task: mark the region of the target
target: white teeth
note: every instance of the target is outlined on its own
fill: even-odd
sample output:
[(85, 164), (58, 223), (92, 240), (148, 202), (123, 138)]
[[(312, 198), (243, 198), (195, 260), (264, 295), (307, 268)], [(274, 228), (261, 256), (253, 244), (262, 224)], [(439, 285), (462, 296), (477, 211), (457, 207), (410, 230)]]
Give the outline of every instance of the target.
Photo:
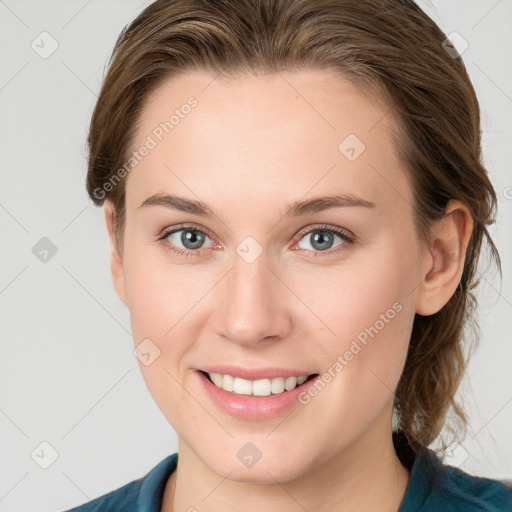
[(278, 377), (270, 379), (261, 379), (253, 381), (227, 375), (223, 375), (216, 373), (208, 373), (209, 377), (216, 386), (230, 392), (241, 395), (268, 396), (272, 394), (279, 394), (285, 391), (289, 391), (302, 384), (308, 379), (307, 375), (296, 377)]
[(217, 374), (222, 380), (222, 386), (224, 390), (232, 392), (234, 391), (234, 378), (231, 376), (227, 375), (223, 376), (219, 374)]
[(273, 378), (271, 382), (271, 390), (273, 394), (280, 394), (280, 393), (284, 392), (285, 388), (284, 383), (284, 378)]
[(223, 376), (217, 373), (210, 373), (209, 375), (214, 384), (218, 387), (222, 387), (223, 385)]
[(300, 376), (297, 380), (297, 384), (300, 385), (303, 383), (307, 380), (307, 376)]
[(297, 384), (297, 378), (295, 377), (289, 377), (284, 381), (285, 389), (288, 391), (295, 388)]
[(236, 394), (252, 395), (252, 382), (244, 379), (239, 378), (235, 378), (234, 381), (233, 392)]
[(268, 379), (257, 380), (252, 382), (252, 394), (256, 396), (270, 396), (272, 389), (271, 381)]

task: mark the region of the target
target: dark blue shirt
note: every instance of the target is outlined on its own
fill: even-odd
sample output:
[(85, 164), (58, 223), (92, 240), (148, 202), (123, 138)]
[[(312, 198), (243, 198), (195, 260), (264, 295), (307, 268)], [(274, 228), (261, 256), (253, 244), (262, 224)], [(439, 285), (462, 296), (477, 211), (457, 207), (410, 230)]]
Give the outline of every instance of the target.
[[(496, 480), (470, 475), (457, 468), (442, 464), (433, 451), (427, 449), (414, 460), (407, 489), (398, 512), (512, 512), (512, 489)], [(169, 477), (176, 468), (178, 458), (178, 454), (174, 453), (163, 460), (142, 478), (133, 481), (115, 490), (78, 507), (72, 509), (67, 512), (160, 512), (164, 489)]]

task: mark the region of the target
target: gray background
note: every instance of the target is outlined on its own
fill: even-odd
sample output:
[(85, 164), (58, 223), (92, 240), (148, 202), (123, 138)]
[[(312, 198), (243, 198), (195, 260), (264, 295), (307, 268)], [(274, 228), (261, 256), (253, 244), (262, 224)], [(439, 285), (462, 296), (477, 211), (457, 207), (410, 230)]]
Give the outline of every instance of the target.
[[(177, 437), (149, 395), (134, 356), (128, 311), (115, 294), (109, 270), (109, 246), (101, 210), (92, 205), (85, 192), (87, 127), (110, 52), (120, 30), (151, 2), (119, 0), (28, 1), (0, 0), (0, 118), (1, 170), (0, 197), (1, 247), (0, 302), (1, 314), (0, 403), (0, 511), (60, 511), (110, 491), (146, 473), (164, 457), (177, 450)], [(512, 421), (512, 342), (508, 325), (512, 312), (512, 239), (510, 232), (512, 217), (512, 30), (512, 0), (445, 0), (420, 3), (448, 35), (455, 30), (470, 44), (463, 56), (481, 103), (485, 162), (499, 197), (498, 223), (490, 229), (503, 259), (503, 280), (501, 286), (496, 271), (486, 275), (479, 292), (482, 339), (459, 394), (470, 415), (469, 435), (462, 445), (455, 448), (448, 461), (470, 473), (497, 478), (512, 478), (512, 445), (509, 432)], [(46, 236), (58, 250), (43, 263), (32, 250)], [(47, 31), (59, 47), (45, 59), (30, 46), (39, 42), (39, 53), (51, 49), (52, 40), (40, 32)]]

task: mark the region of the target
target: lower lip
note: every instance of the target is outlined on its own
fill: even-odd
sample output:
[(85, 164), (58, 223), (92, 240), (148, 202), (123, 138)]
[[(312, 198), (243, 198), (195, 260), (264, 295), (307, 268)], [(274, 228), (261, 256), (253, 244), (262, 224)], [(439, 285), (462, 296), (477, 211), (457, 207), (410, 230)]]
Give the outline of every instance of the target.
[(294, 406), (301, 405), (298, 398), (302, 392), (307, 392), (308, 388), (315, 384), (320, 375), (318, 375), (290, 391), (286, 391), (280, 394), (265, 396), (240, 395), (229, 392), (222, 389), (213, 384), (201, 371), (196, 371), (199, 377), (201, 384), (207, 394), (218, 407), (223, 411), (233, 416), (241, 419), (254, 421), (271, 419), (280, 416), (289, 410)]

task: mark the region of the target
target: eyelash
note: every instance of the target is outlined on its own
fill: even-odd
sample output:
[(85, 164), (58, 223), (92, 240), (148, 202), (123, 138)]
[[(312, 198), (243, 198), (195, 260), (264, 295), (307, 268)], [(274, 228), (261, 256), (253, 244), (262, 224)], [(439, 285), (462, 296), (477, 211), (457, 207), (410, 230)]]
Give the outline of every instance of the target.
[[(300, 249), (309, 253), (313, 253), (313, 257), (322, 257), (337, 254), (346, 249), (347, 245), (352, 245), (355, 241), (355, 237), (348, 232), (342, 229), (327, 225), (320, 225), (309, 229), (308, 231), (301, 232), (298, 236), (298, 240), (294, 244), (298, 243), (306, 235), (316, 231), (322, 232), (333, 233), (341, 238), (344, 243), (340, 244), (336, 249), (324, 251), (313, 251), (305, 249)], [(193, 251), (176, 248), (176, 246), (166, 240), (171, 234), (182, 231), (194, 231), (207, 236), (212, 240), (214, 239), (209, 233), (192, 225), (181, 225), (165, 231), (157, 238), (157, 241), (163, 243), (165, 247), (174, 253), (180, 256), (191, 257), (202, 255), (202, 250), (197, 250)]]

